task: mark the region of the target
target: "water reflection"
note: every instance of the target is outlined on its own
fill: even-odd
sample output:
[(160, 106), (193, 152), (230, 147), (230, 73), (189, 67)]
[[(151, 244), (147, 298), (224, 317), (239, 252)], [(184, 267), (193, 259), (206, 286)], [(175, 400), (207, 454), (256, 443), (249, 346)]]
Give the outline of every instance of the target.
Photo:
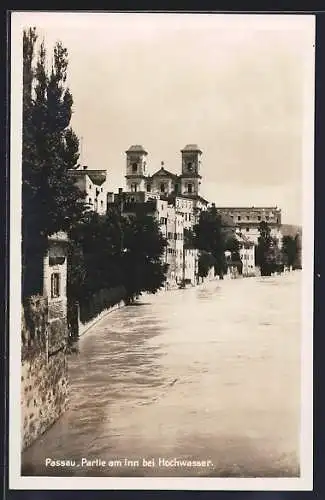
[[(213, 282), (203, 287), (164, 293), (144, 298), (141, 306), (121, 309), (104, 318), (79, 340), (79, 354), (69, 357), (71, 385), (70, 410), (43, 436), (23, 454), (23, 473), (42, 475), (109, 475), (113, 476), (152, 475), (158, 476), (179, 475), (228, 476), (290, 476), (298, 474), (300, 352), (300, 272), (285, 276)], [(81, 457), (135, 459), (150, 457), (155, 460), (155, 468), (138, 467), (49, 469), (44, 466), (46, 457), (81, 460)], [(210, 459), (212, 464), (208, 469), (170, 468), (156, 467), (160, 457), (186, 457), (196, 460)]]

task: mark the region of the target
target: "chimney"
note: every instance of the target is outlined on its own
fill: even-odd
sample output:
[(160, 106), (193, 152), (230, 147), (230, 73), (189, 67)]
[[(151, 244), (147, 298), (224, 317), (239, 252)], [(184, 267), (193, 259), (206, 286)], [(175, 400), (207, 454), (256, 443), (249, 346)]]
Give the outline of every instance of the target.
[(119, 188), (118, 190), (118, 194), (122, 194), (123, 190), (123, 188)]

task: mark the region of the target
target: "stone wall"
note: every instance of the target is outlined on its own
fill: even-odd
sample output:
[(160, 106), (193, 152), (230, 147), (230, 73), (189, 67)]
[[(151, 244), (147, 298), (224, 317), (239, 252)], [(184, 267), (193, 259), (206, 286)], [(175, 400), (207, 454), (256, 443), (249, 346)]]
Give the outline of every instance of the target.
[(60, 305), (57, 301), (53, 309), (53, 304), (49, 304), (46, 297), (37, 296), (26, 300), (22, 308), (21, 369), (21, 446), (23, 450), (31, 444), (54, 423), (67, 408), (68, 402), (68, 383), (66, 354), (65, 350), (67, 331), (64, 307), (60, 309)]

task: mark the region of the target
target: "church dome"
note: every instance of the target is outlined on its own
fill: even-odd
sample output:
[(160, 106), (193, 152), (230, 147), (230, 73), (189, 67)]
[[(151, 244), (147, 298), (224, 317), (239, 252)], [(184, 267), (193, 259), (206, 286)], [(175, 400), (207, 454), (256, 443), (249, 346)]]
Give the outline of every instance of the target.
[(127, 153), (131, 153), (134, 152), (139, 153), (143, 153), (147, 154), (147, 152), (143, 147), (142, 145), (131, 145), (129, 149), (125, 152)]
[(201, 152), (201, 151), (197, 144), (187, 144), (182, 150), (182, 152)]

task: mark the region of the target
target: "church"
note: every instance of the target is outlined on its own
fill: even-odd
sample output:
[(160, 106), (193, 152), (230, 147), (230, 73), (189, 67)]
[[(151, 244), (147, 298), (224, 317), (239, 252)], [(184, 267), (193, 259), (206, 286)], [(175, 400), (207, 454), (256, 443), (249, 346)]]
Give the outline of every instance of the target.
[[(201, 181), (202, 177), (200, 173), (202, 152), (196, 144), (190, 144), (181, 149), (181, 173), (178, 175), (167, 170), (162, 161), (160, 169), (151, 175), (148, 174), (147, 161), (148, 153), (141, 145), (132, 145), (126, 152), (126, 191), (129, 193), (146, 193), (145, 199), (149, 199), (158, 195), (161, 197), (185, 197), (193, 200), (194, 204), (194, 209), (199, 211), (207, 207), (208, 203), (200, 194)], [(138, 199), (138, 196), (133, 196), (134, 200)]]
[(118, 205), (125, 215), (135, 213), (140, 207), (144, 207), (157, 219), (161, 231), (168, 243), (163, 260), (168, 266), (166, 287), (172, 287), (185, 281), (194, 285), (197, 281), (198, 265), (198, 251), (187, 246), (185, 242), (185, 231), (191, 229), (198, 222), (201, 211), (206, 210), (209, 202), (200, 195), (201, 178), (201, 162), (202, 152), (196, 144), (190, 144), (181, 149), (181, 172), (177, 174), (169, 171), (162, 162), (160, 168), (150, 176), (148, 172), (148, 152), (140, 145), (132, 145), (126, 152), (126, 191), (120, 188), (118, 193), (108, 193), (107, 200), (107, 206)]

